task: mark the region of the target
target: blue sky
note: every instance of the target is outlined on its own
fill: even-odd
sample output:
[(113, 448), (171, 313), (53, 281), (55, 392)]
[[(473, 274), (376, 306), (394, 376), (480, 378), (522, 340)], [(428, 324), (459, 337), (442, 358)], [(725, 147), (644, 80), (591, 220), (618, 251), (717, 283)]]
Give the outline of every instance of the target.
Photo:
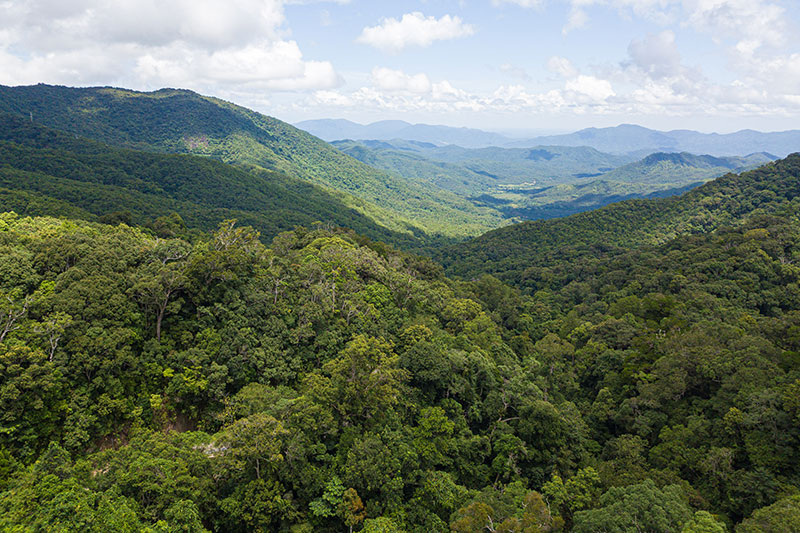
[(800, 105), (800, 1), (788, 0), (439, 0), (397, 2), (286, 0), (0, 0), (0, 83), (14, 85), (43, 82), (78, 86), (111, 85), (150, 90), (162, 87), (181, 87), (224, 98), (291, 122), (314, 118), (346, 118), (359, 122), (392, 119), (499, 130), (559, 131), (633, 123), (661, 129), (683, 128), (725, 132), (746, 128), (777, 130), (798, 128)]

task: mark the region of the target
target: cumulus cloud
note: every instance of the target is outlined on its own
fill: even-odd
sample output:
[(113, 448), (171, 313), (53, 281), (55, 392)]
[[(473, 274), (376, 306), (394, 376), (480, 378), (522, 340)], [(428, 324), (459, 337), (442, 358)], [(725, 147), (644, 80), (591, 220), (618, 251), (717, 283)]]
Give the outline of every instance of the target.
[(372, 79), (374, 86), (379, 89), (392, 92), (396, 91), (400, 91), (420, 94), (429, 92), (431, 88), (431, 84), (428, 78), (425, 74), (421, 73), (413, 75), (409, 75), (399, 70), (395, 70), (381, 67), (377, 67), (372, 70)]
[(776, 0), (569, 0), (570, 8), (568, 19), (563, 29), (564, 33), (586, 26), (591, 21), (587, 10), (594, 6), (604, 6), (618, 11), (628, 16), (633, 15), (662, 24), (668, 24), (681, 20), (684, 26), (689, 26), (719, 38), (723, 37), (741, 41), (749, 41), (757, 46), (765, 44), (778, 45), (786, 42), (788, 32), (785, 15), (785, 9)]
[(604, 79), (600, 79), (593, 76), (580, 75), (575, 78), (566, 82), (565, 88), (570, 91), (586, 96), (595, 101), (601, 101), (615, 95), (615, 93), (610, 82)]
[(382, 50), (396, 52), (411, 46), (426, 47), (439, 40), (449, 40), (472, 35), (475, 31), (473, 25), (465, 24), (458, 16), (445, 15), (438, 19), (432, 16), (427, 17), (420, 12), (413, 12), (403, 15), (401, 19), (389, 18), (382, 19), (379, 25), (365, 28), (357, 39), (359, 43), (366, 44)]
[(684, 0), (684, 6), (688, 14), (688, 24), (713, 35), (730, 37), (740, 42), (749, 42), (751, 47), (759, 47), (765, 44), (775, 46), (783, 44), (787, 39), (787, 28), (784, 8), (775, 2), (767, 0)]
[(166, 2), (151, 0), (80, 0), (69, 2), (58, 0), (7, 0), (3, 5), (5, 17), (0, 24), (0, 83), (19, 84), (42, 82), (72, 84), (117, 84), (141, 88), (161, 87), (167, 85), (196, 88), (200, 90), (223, 92), (241, 85), (277, 90), (292, 90), (332, 88), (341, 82), (330, 62), (305, 60), (297, 42), (285, 38), (284, 0), (232, 0), (222, 3), (215, 0), (177, 0)]

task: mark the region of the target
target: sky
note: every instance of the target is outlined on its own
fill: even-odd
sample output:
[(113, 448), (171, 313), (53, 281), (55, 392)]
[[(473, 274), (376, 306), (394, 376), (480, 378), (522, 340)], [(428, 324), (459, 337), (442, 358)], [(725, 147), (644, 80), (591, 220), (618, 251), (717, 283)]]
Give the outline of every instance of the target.
[(394, 2), (365, 0), (0, 0), (0, 85), (47, 83), (74, 86), (118, 86), (145, 91), (175, 86), (222, 98), (292, 123), (315, 118), (343, 118), (362, 123), (391, 119), (519, 133), (554, 132), (632, 123), (663, 130), (684, 129), (723, 133), (748, 128), (772, 132), (800, 127), (800, 0), (429, 0)]

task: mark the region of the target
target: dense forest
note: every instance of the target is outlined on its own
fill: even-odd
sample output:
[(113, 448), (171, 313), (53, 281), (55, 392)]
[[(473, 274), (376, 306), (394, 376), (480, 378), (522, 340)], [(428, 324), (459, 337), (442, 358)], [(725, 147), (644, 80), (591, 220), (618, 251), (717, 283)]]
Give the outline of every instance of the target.
[(657, 246), (640, 246), (586, 262), (564, 260), (527, 272), (526, 294), (488, 275), (466, 282), (448, 280), (438, 264), (343, 230), (309, 226), (280, 234), (266, 247), (255, 230), (224, 221), (212, 234), (169, 239), (146, 228), (4, 214), (0, 220), (2, 319), (0, 326), (0, 447), (0, 524), (8, 530), (133, 531), (576, 531), (789, 532), (800, 524), (800, 268), (800, 222), (789, 192), (784, 207), (703, 234), (681, 236)]
[(0, 114), (0, 209), (26, 215), (66, 216), (88, 220), (122, 221), (139, 225), (162, 225), (163, 220), (177, 212), (188, 229), (213, 230), (222, 220), (234, 218), (257, 229), (268, 239), (297, 225), (307, 225), (319, 221), (350, 228), (366, 236), (407, 248), (438, 241), (427, 237), (422, 230), (401, 219), (395, 219), (395, 227), (402, 227), (402, 231), (392, 231), (347, 205), (358, 204), (359, 200), (344, 193), (330, 191), (306, 181), (256, 167), (238, 167), (222, 163), (208, 157), (164, 154), (117, 148), (39, 125), (17, 115)]

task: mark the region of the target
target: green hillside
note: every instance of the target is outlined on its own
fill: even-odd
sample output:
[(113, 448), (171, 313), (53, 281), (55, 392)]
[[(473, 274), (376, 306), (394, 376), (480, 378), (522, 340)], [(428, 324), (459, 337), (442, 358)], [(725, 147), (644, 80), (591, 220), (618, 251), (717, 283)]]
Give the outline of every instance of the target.
[(741, 157), (715, 157), (707, 155), (696, 155), (684, 152), (682, 153), (657, 153), (651, 154), (639, 161), (624, 165), (602, 175), (601, 179), (613, 181), (642, 184), (649, 184), (667, 187), (684, 185), (714, 178), (729, 172), (739, 172), (752, 169), (778, 158), (766, 153), (757, 153)]
[(734, 223), (754, 213), (761, 212), (768, 213), (784, 207), (800, 193), (800, 154), (794, 154), (784, 159), (738, 175), (728, 174), (678, 197), (648, 200), (631, 200), (561, 219), (527, 222), (495, 230), (470, 241), (449, 247), (439, 257), (449, 272), (462, 276), (474, 276), (491, 272), (505, 280), (524, 285), (527, 268), (546, 266), (565, 257), (601, 254), (618, 247), (663, 243), (679, 235), (708, 232), (722, 225)]
[(218, 99), (202, 96), (190, 91), (167, 89), (146, 93), (110, 88), (72, 88), (38, 85), (26, 87), (0, 87), (0, 111), (20, 114), (46, 126), (88, 137), (111, 145), (141, 150), (206, 155), (227, 163), (255, 166), (306, 180), (334, 191), (347, 192), (363, 201), (349, 201), (347, 205), (393, 231), (449, 236), (476, 235), (503, 223), (503, 218), (492, 209), (475, 205), (453, 194), (425, 184), (413, 184), (368, 166), (342, 153), (323, 141), (281, 121)]
[(347, 205), (359, 202), (340, 193), (336, 195), (305, 181), (287, 177), (279, 173), (255, 168), (248, 171), (207, 158), (184, 155), (171, 155), (120, 149), (41, 126), (14, 115), (0, 113), (0, 186), (4, 191), (0, 198), (0, 208), (26, 215), (49, 215), (92, 220), (124, 213), (128, 223), (144, 225), (158, 218), (178, 212), (188, 227), (206, 231), (216, 227), (221, 220), (235, 218), (258, 229), (268, 239), (297, 225), (309, 225), (317, 221), (352, 228), (370, 237), (410, 247), (421, 243), (405, 233), (392, 232)]
[(476, 205), (493, 208), (509, 220), (531, 220), (562, 217), (598, 208), (627, 199), (665, 197), (681, 193), (704, 182), (732, 171), (747, 170), (776, 159), (768, 154), (759, 153), (743, 157), (726, 157), (698, 156), (687, 153), (656, 153), (610, 170), (608, 165), (620, 164), (627, 160), (584, 147), (539, 147), (525, 150), (496, 148), (468, 149), (455, 146), (438, 146), (428, 143), (401, 140), (383, 141), (348, 141), (332, 142), (338, 149), (363, 162), (415, 182), (423, 182), (464, 196)]

